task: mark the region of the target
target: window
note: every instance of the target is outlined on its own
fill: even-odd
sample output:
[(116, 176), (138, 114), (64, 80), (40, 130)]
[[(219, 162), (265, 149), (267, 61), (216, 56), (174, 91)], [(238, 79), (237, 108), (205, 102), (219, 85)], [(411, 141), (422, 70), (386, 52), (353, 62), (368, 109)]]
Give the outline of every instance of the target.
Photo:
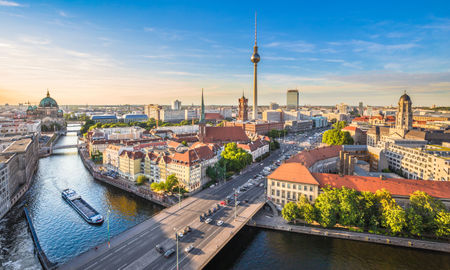
[(273, 187), (275, 185), (275, 181), (271, 181)]
[(309, 200), (312, 201), (312, 195), (309, 195)]
[(304, 186), (304, 191), (307, 191), (307, 186)]
[(274, 190), (272, 188), (271, 193), (273, 196), (274, 194)]
[(278, 181), (277, 183), (277, 187), (280, 187), (280, 183)]
[(293, 189), (296, 189), (296, 185), (294, 183), (292, 186)]
[(313, 187), (311, 185), (310, 187), (310, 191), (313, 191)]
[(278, 189), (276, 192), (277, 196), (280, 196), (280, 191)]
[(287, 194), (287, 199), (290, 199), (290, 191), (288, 191)]
[(285, 188), (285, 183), (282, 183), (282, 188)]

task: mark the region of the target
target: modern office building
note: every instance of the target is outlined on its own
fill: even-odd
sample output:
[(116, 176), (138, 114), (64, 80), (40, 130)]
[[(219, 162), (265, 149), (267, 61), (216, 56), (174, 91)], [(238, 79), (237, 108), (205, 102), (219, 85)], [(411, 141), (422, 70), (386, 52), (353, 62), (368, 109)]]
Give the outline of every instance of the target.
[(299, 94), (298, 90), (294, 89), (296, 90), (287, 90), (287, 103), (286, 103), (288, 111), (289, 110), (298, 110), (299, 102)]
[(172, 101), (172, 105), (171, 106), (172, 110), (181, 110), (181, 101), (177, 100), (173, 100), (175, 101)]

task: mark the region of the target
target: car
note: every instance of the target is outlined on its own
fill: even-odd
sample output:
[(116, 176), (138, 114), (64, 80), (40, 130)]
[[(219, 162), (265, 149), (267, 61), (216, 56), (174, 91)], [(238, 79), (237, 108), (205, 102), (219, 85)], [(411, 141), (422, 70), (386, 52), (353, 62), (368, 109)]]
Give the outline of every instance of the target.
[(236, 201), (236, 205), (239, 205), (240, 203), (240, 201)]
[(155, 246), (156, 251), (160, 253), (160, 254), (164, 253), (164, 248), (159, 244)]
[(215, 184), (213, 184), (209, 187), (211, 188), (214, 188)]
[(263, 187), (264, 187), (264, 183), (262, 183), (258, 186)]
[(182, 232), (178, 232), (178, 238), (182, 238), (184, 235)]
[(217, 209), (220, 209), (220, 204), (218, 202), (216, 205)]
[(205, 223), (209, 224), (210, 222), (211, 224), (212, 219), (211, 218), (207, 218), (205, 221)]
[(192, 244), (190, 245), (183, 250), (187, 253), (189, 253), (192, 249), (193, 251), (194, 246)]
[(184, 234), (185, 234), (191, 231), (191, 227), (190, 226), (186, 226), (184, 229)]
[(250, 201), (246, 199), (242, 202), (247, 203)]
[(203, 222), (204, 219), (202, 215), (200, 215), (199, 218), (200, 222)]
[(217, 223), (218, 226), (220, 226), (224, 223), (223, 222), (222, 220), (218, 220)]
[(167, 258), (171, 257), (175, 252), (175, 251), (174, 249), (170, 249), (168, 250), (164, 253), (164, 257)]

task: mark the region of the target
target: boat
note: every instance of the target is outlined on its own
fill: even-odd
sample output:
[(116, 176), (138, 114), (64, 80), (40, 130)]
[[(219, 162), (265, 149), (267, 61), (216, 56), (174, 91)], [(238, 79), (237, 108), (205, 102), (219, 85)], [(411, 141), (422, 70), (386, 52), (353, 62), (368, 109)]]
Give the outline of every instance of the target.
[(70, 189), (64, 189), (62, 192), (62, 198), (79, 213), (81, 217), (91, 224), (99, 224), (103, 223), (104, 220), (102, 215), (101, 215), (91, 206), (77, 194), (74, 190)]

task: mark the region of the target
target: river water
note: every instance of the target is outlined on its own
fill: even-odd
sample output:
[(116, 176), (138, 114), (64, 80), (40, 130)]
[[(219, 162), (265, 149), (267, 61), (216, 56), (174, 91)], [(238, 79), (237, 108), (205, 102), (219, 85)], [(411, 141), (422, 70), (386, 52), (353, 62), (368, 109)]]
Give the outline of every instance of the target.
[[(42, 248), (52, 262), (62, 263), (79, 254), (107, 240), (106, 222), (100, 226), (88, 225), (61, 197), (60, 192), (66, 188), (73, 188), (89, 203), (104, 216), (111, 209), (110, 222), (110, 235), (115, 235), (147, 219), (162, 209), (161, 207), (116, 188), (94, 180), (84, 167), (75, 149), (57, 150), (59, 154), (39, 160), (39, 165), (32, 187), (24, 197), (0, 222), (0, 269), (10, 270), (15, 269), (40, 269), (40, 265), (33, 253), (33, 243), (22, 211), (24, 204), (28, 205)], [(358, 242), (244, 227), (242, 231), (212, 260), (207, 269), (368, 269), (450, 269), (450, 256), (446, 254)], [(59, 145), (75, 144), (77, 139), (74, 133), (68, 133), (68, 136), (60, 137)]]

